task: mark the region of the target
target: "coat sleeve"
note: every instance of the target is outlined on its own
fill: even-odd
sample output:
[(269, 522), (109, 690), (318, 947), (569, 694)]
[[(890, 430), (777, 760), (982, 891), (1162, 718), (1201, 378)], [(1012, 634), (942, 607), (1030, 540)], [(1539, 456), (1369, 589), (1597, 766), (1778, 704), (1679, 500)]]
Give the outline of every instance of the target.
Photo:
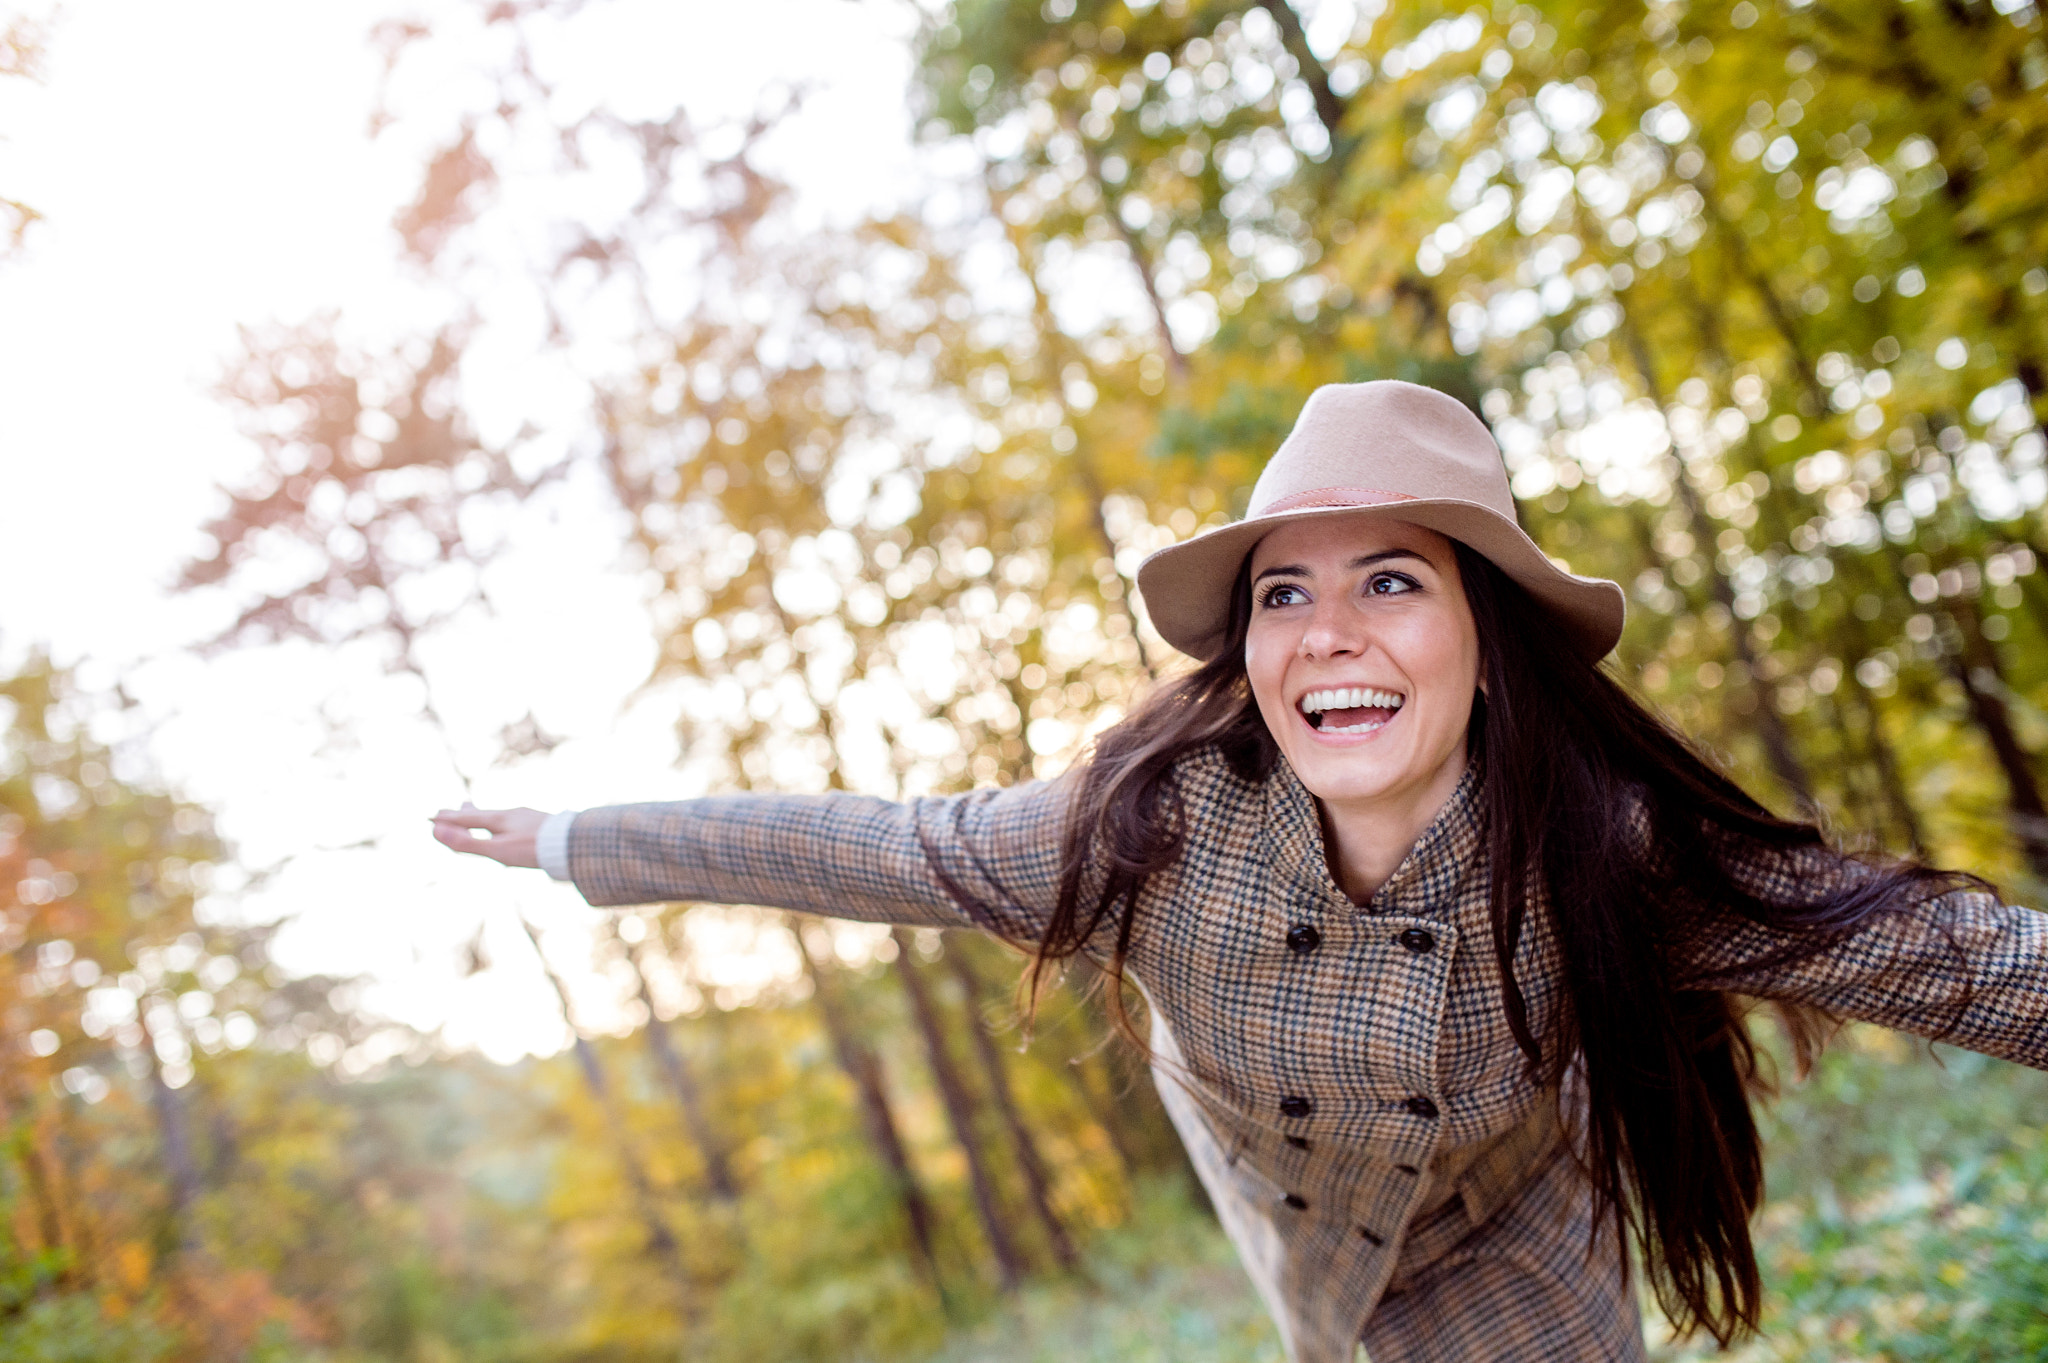
[(1056, 901), (1062, 839), (1071, 779), (899, 802), (842, 793), (819, 795), (740, 794), (677, 802), (603, 807), (580, 812), (569, 831), (569, 876), (590, 904), (603, 906), (678, 900), (762, 905), (842, 918), (936, 927), (979, 927), (1018, 942), (1035, 942)]
[(2040, 1069), (2048, 1069), (2048, 915), (2005, 902), (1985, 891), (1962, 889), (1875, 913), (1845, 939), (1803, 960), (1779, 961), (1790, 941), (1782, 932), (1745, 923), (1711, 935), (1685, 973), (1688, 986), (1717, 988), (1778, 1001), (1814, 1005), (1842, 1019), (1872, 1022)]

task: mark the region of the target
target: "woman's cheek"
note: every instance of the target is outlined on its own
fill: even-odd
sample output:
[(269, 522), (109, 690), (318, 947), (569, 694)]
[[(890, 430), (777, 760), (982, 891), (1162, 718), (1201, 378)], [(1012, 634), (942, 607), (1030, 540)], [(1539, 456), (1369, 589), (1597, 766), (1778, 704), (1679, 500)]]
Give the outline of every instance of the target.
[(1262, 631), (1255, 622), (1252, 630), (1247, 634), (1244, 659), (1247, 677), (1261, 710), (1271, 719), (1283, 689), (1286, 656), (1285, 641), (1275, 638), (1270, 628)]

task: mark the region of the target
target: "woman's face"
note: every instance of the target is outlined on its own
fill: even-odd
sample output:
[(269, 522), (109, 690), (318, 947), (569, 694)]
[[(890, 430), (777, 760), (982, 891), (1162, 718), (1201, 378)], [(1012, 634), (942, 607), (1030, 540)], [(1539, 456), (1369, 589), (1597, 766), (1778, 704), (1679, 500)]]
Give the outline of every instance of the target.
[(1451, 541), (1434, 531), (1377, 516), (1315, 516), (1287, 523), (1259, 542), (1251, 558), (1252, 611), (1244, 650), (1249, 681), (1265, 722), (1305, 788), (1328, 805), (1394, 807), (1447, 798), (1466, 765), (1466, 737), (1479, 670), (1478, 642)]

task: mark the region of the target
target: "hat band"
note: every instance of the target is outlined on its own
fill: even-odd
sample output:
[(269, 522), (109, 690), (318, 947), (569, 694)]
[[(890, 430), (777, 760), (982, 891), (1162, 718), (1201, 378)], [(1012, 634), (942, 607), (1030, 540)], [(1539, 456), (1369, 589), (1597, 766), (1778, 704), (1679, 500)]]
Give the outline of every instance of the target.
[(1379, 505), (1417, 499), (1410, 494), (1362, 488), (1327, 488), (1309, 490), (1282, 497), (1255, 513), (1252, 519), (1308, 508), (1320, 508)]

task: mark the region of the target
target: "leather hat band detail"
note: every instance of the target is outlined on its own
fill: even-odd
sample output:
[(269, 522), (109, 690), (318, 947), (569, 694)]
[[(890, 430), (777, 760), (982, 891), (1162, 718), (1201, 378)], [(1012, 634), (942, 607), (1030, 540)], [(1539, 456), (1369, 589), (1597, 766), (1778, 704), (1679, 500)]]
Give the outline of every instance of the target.
[(1254, 518), (1306, 509), (1382, 505), (1390, 503), (1417, 500), (1410, 494), (1370, 489), (1348, 488), (1325, 488), (1308, 490), (1284, 496), (1253, 514)]

